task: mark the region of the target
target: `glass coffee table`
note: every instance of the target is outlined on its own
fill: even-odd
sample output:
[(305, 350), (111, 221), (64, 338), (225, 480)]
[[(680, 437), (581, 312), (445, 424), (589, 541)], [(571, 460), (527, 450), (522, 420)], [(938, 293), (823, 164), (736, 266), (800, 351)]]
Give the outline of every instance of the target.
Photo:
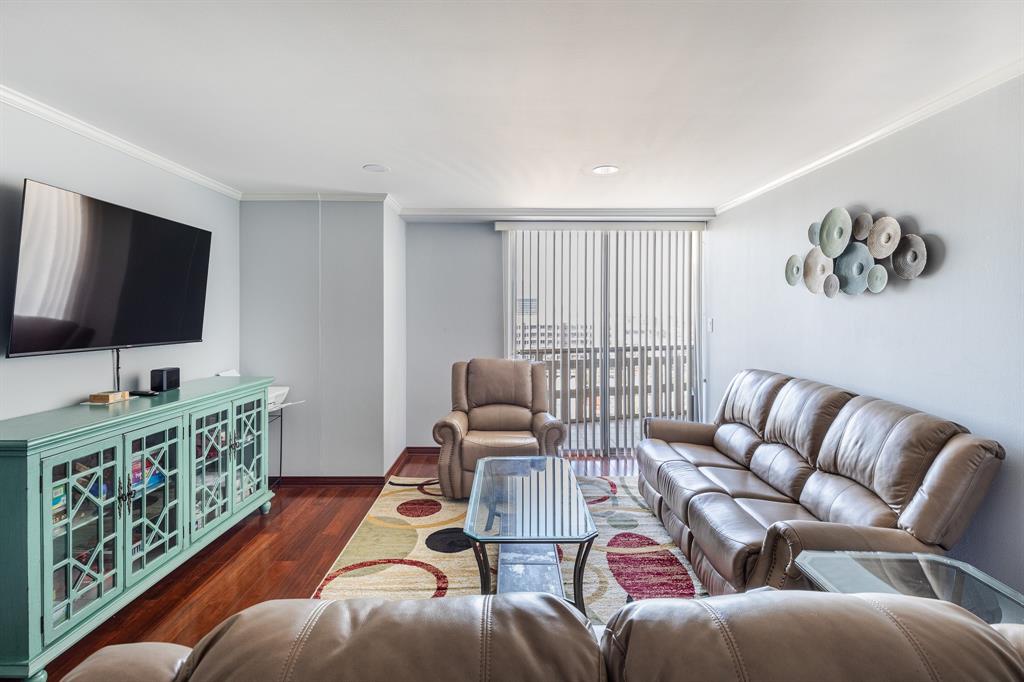
[(491, 593), (491, 573), (486, 545), (498, 544), (497, 593), (539, 591), (565, 598), (557, 548), (558, 544), (579, 544), (573, 572), (573, 603), (584, 614), (583, 577), (586, 561), (598, 532), (569, 462), (558, 457), (497, 457), (481, 459), (477, 464), (464, 529), (472, 544), (478, 565), (482, 595)]
[(964, 562), (936, 554), (841, 551), (809, 551), (800, 552), (796, 559), (797, 566), (815, 586), (824, 591), (847, 593), (882, 592), (944, 600), (957, 604), (989, 623), (1024, 623), (1024, 595)]

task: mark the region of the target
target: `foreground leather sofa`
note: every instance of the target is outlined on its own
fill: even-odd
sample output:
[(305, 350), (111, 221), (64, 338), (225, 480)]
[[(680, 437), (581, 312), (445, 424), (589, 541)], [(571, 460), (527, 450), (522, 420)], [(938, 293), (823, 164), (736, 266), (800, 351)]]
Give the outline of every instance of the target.
[(452, 368), (452, 411), (436, 423), (433, 429), (434, 440), (441, 446), (438, 464), (439, 483), (443, 494), (448, 498), (459, 499), (469, 497), (477, 461), (485, 457), (504, 456), (556, 455), (566, 433), (565, 426), (549, 412), (549, 397), (545, 364), (526, 360), (491, 359), (487, 358), (455, 363)]
[(998, 443), (971, 435), (964, 426), (887, 401), (855, 394), (840, 388), (763, 370), (744, 370), (731, 381), (713, 424), (648, 419), (637, 452), (640, 490), (711, 594), (734, 593), (757, 587), (804, 588), (809, 586), (793, 560), (804, 549), (908, 552), (942, 552), (952, 547), (964, 532), (1006, 453)]
[(551, 595), (532, 593), (391, 602), (367, 599), (344, 601), (293, 600), (265, 602), (228, 618), (191, 649), (177, 645), (149, 643), (109, 646), (95, 653), (66, 677), (64, 682), (312, 682), (345, 681), (374, 682), (492, 680), (565, 682), (687, 680), (698, 682), (775, 680), (829, 682), (971, 680), (998, 682), (1024, 679), (1024, 658), (1011, 641), (1024, 626), (1007, 627), (1006, 635), (951, 603), (901, 596), (762, 591), (698, 600), (663, 599), (634, 602), (620, 610), (596, 639), (586, 620), (571, 605)]

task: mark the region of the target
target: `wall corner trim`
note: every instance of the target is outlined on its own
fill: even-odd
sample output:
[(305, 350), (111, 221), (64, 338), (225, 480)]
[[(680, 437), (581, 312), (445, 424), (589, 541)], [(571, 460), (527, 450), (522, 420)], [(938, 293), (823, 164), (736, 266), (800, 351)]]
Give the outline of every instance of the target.
[(137, 145), (0, 83), (0, 103), (13, 107), (71, 131), (95, 142), (99, 143), (194, 183), (215, 191), (236, 200), (242, 199), (242, 192), (230, 186), (204, 175)]
[(781, 186), (821, 168), (887, 137), (968, 100), (1024, 74), (1024, 57), (1004, 66), (939, 97), (918, 109), (867, 135), (751, 191), (727, 201), (715, 208), (716, 214), (720, 214), (748, 202)]

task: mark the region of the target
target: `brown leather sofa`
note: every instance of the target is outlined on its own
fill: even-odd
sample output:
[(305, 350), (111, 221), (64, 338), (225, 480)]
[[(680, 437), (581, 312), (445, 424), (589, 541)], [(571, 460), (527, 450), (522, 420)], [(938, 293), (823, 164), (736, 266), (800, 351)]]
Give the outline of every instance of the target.
[(438, 475), (443, 494), (449, 498), (459, 499), (469, 497), (477, 461), (489, 456), (545, 455), (556, 456), (566, 434), (564, 425), (548, 412), (548, 388), (544, 363), (523, 360), (489, 359), (474, 359), (468, 362), (456, 362), (452, 368), (452, 412), (437, 422), (433, 429), (433, 438), (441, 447), (438, 465)]
[(596, 639), (587, 622), (570, 604), (548, 594), (529, 593), (390, 602), (365, 599), (345, 601), (289, 600), (262, 603), (228, 618), (191, 649), (173, 644), (144, 643), (109, 646), (92, 655), (65, 678), (65, 682), (321, 682), (329, 681), (390, 682), (445, 680), (599, 682), (678, 680), (699, 682), (772, 680), (850, 682), (869, 680), (931, 681), (952, 680), (1018, 681), (1024, 678), (1021, 637), (1024, 626), (1002, 626), (1002, 632), (949, 602), (892, 595), (849, 595), (769, 590), (697, 600), (665, 599), (639, 601), (624, 606)]
[(761, 370), (745, 370), (732, 379), (713, 424), (648, 419), (638, 453), (640, 491), (693, 566), (698, 577), (711, 594), (739, 592), (755, 587), (800, 588), (809, 586), (793, 560), (804, 549), (916, 552), (942, 552), (954, 546), (980, 503), (1005, 453), (998, 443), (971, 435), (960, 425), (900, 405), (815, 382)]

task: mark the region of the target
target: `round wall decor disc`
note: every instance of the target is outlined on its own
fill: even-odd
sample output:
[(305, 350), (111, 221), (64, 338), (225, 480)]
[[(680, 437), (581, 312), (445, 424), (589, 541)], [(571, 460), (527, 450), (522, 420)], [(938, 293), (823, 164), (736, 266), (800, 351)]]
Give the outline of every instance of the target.
[(819, 244), (824, 255), (829, 258), (835, 258), (842, 254), (849, 243), (852, 235), (852, 220), (845, 208), (837, 207), (828, 212), (821, 224)]
[(826, 297), (831, 298), (835, 298), (840, 290), (839, 278), (834, 274), (830, 274), (825, 279), (823, 283), (823, 291)]
[(894, 273), (902, 279), (913, 279), (920, 275), (927, 263), (927, 252), (925, 244), (922, 238), (915, 234), (904, 234), (891, 257), (891, 262)]
[(810, 292), (815, 294), (821, 293), (824, 280), (828, 275), (833, 273), (833, 263), (832, 259), (825, 256), (819, 247), (814, 247), (809, 251), (805, 257), (803, 265), (803, 277), (805, 285)]
[(871, 214), (865, 212), (860, 214), (854, 219), (852, 227), (853, 233), (853, 238), (857, 240), (863, 241), (867, 238), (874, 221)]
[(802, 277), (803, 271), (803, 261), (798, 255), (794, 254), (787, 259), (785, 276), (787, 283), (791, 286), (796, 286)]
[(888, 273), (883, 264), (875, 264), (868, 270), (867, 279), (867, 284), (868, 290), (872, 293), (879, 293), (885, 288), (888, 278)]
[(821, 223), (815, 222), (809, 226), (808, 231), (808, 238), (810, 243), (815, 246), (818, 246), (820, 241), (820, 233)]
[(874, 261), (866, 245), (860, 242), (851, 242), (840, 256), (835, 260), (835, 272), (839, 280), (840, 288), (845, 294), (854, 295), (862, 293), (867, 287), (867, 272), (874, 265)]
[(871, 228), (867, 240), (868, 248), (872, 256), (877, 259), (883, 259), (891, 255), (899, 243), (901, 236), (901, 229), (898, 221), (891, 217), (885, 216), (876, 221)]

